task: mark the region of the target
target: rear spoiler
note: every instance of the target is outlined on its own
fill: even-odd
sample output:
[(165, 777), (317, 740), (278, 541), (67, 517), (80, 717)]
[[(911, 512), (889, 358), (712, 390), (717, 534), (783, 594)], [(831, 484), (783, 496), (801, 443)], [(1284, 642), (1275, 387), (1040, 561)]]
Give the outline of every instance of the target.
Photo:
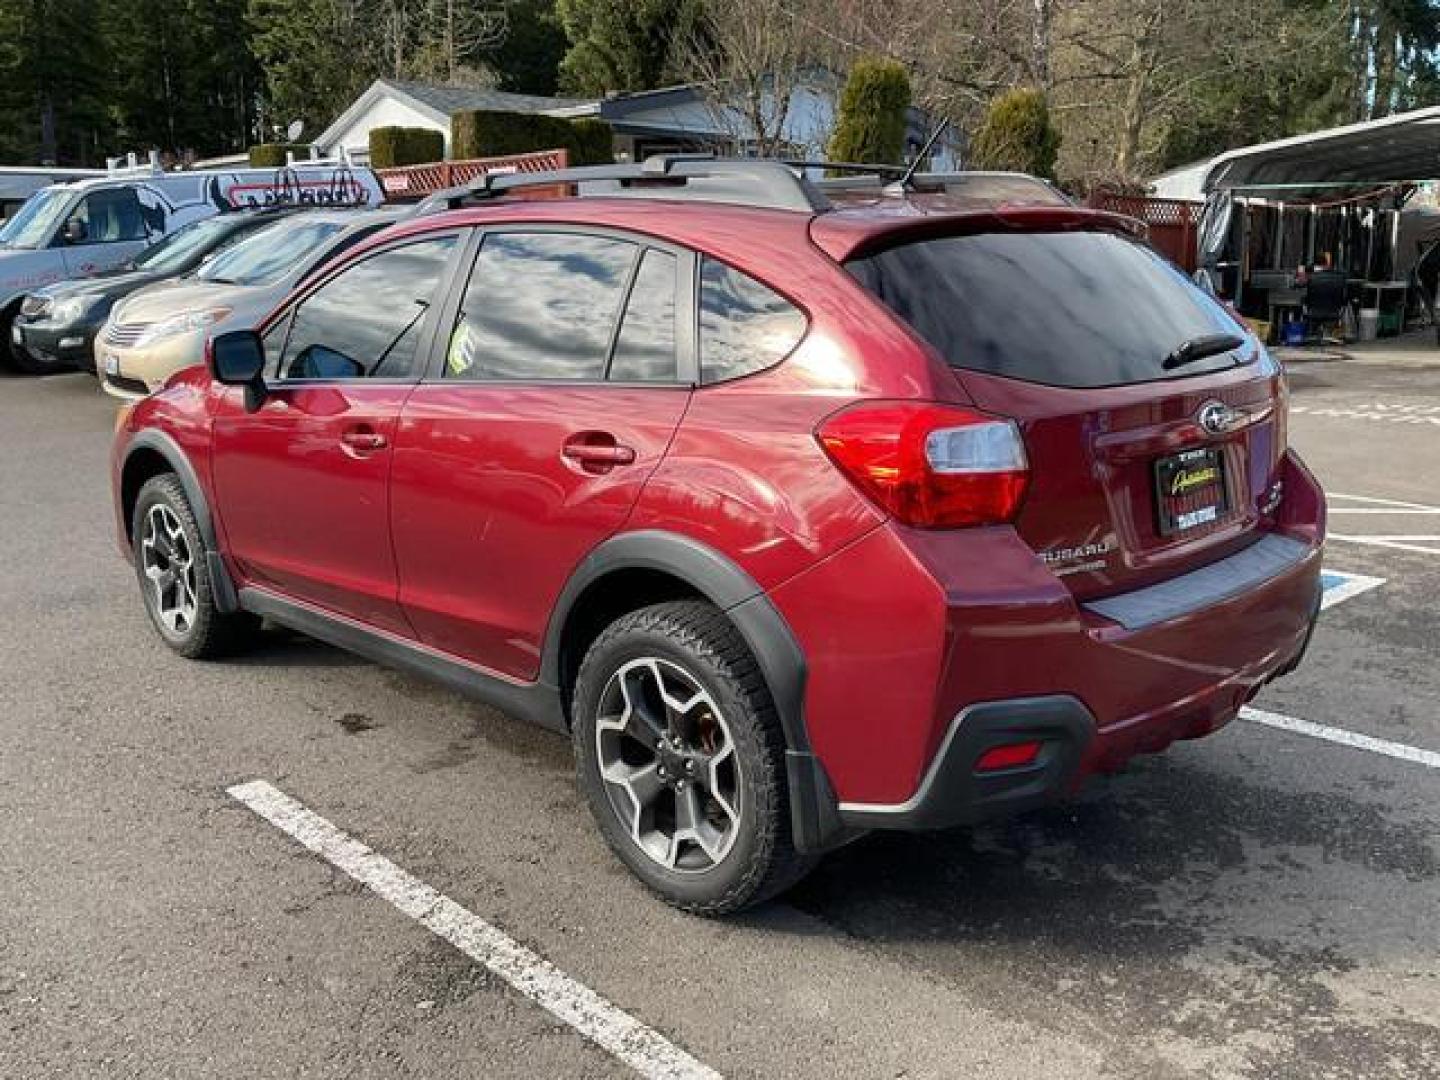
[(810, 227), (812, 241), (838, 263), (863, 257), (889, 248), (926, 239), (986, 232), (1095, 231), (1117, 232), (1142, 240), (1149, 232), (1142, 221), (1113, 212), (1074, 206), (1005, 204), (984, 209), (886, 215), (840, 211), (816, 215)]

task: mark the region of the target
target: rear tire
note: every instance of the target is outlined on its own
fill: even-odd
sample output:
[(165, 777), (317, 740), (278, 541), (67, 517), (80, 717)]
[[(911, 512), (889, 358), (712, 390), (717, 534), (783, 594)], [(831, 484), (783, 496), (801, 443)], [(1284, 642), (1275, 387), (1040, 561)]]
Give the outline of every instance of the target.
[(196, 518), (177, 476), (167, 473), (148, 479), (138, 494), (132, 517), (133, 559), (147, 614), (160, 636), (172, 650), (190, 659), (212, 658), (233, 653), (253, 641), (261, 620), (247, 612), (222, 612), (217, 607), (204, 540)]
[(645, 608), (617, 619), (592, 645), (582, 663), (575, 686), (572, 730), (579, 782), (603, 836), (617, 856), (649, 888), (675, 907), (701, 916), (724, 916), (765, 901), (795, 884), (813, 867), (815, 859), (797, 852), (792, 841), (783, 739), (775, 708), (761, 672), (737, 630), (721, 611), (701, 601), (678, 601)]

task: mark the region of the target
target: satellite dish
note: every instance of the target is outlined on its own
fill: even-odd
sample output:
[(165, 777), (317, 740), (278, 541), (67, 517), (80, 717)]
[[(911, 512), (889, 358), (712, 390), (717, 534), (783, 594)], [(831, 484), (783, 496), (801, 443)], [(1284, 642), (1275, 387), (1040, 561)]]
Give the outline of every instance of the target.
[(304, 122), (300, 119), (296, 119), (291, 121), (286, 130), (287, 141), (293, 143), (298, 142), (304, 131)]

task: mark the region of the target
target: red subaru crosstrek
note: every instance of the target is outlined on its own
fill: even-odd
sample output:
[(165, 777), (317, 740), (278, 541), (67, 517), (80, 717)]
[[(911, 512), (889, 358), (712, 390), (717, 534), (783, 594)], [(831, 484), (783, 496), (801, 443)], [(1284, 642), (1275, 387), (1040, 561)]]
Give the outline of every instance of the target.
[[(1134, 221), (1076, 207), (1037, 180), (985, 175), (922, 178), (909, 184), (811, 183), (780, 164), (677, 159), (527, 178), (492, 179), (376, 236), (300, 287), (256, 332), (233, 332), (122, 419), (112, 459), (120, 538), (157, 631), (181, 655), (204, 658), (238, 646), (266, 618), (384, 662), (414, 668), (572, 736), (581, 785), (607, 842), (636, 875), (667, 900), (694, 913), (728, 913), (785, 889), (825, 851), (866, 830), (946, 827), (1034, 807), (1073, 791), (1085, 776), (1225, 725), (1260, 687), (1298, 663), (1317, 613), (1325, 505), (1320, 488), (1287, 444), (1284, 374), (1233, 316), (1136, 239)], [(523, 198), (522, 183), (569, 184), (570, 197)]]

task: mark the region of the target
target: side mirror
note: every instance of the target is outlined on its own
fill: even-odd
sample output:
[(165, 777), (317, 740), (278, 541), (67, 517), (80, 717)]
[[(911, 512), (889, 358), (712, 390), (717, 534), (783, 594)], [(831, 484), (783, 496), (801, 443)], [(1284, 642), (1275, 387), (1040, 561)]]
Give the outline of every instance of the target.
[(248, 411), (256, 411), (263, 402), (266, 391), (263, 375), (266, 359), (263, 343), (259, 335), (252, 330), (239, 330), (216, 335), (208, 343), (209, 366), (215, 380), (225, 385), (245, 387), (245, 406)]
[(88, 234), (85, 222), (81, 219), (72, 217), (67, 219), (62, 229), (62, 237), (67, 244), (74, 245), (85, 243)]
[(324, 380), (345, 380), (362, 378), (365, 373), (363, 366), (349, 356), (320, 344), (307, 346), (296, 356), (287, 373), (287, 377), (297, 379)]

